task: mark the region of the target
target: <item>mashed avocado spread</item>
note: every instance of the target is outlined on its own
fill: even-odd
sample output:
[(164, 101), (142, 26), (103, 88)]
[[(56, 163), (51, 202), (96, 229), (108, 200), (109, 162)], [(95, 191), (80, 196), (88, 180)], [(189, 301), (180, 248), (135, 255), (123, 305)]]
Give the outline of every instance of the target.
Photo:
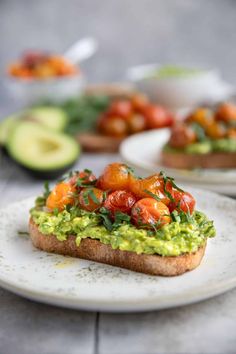
[(182, 149), (178, 149), (170, 147), (167, 143), (164, 148), (164, 151), (169, 152), (175, 153), (182, 152), (189, 154), (204, 154), (214, 152), (225, 152), (232, 153), (236, 152), (236, 139), (224, 138), (221, 139), (213, 140), (206, 140), (188, 145), (186, 148)]
[(61, 212), (52, 213), (36, 207), (31, 210), (31, 216), (34, 222), (38, 225), (39, 231), (49, 237), (51, 233), (56, 236), (58, 240), (62, 241), (67, 239), (68, 235), (75, 235), (76, 239), (76, 243), (78, 247), (82, 238), (90, 238), (98, 240), (105, 244), (109, 244), (113, 249), (117, 249), (136, 252), (138, 254), (144, 253), (147, 254), (157, 254), (165, 256), (177, 256), (184, 253), (195, 252), (199, 247), (203, 245), (208, 237), (215, 237), (215, 231), (213, 222), (208, 220), (204, 213), (195, 210), (192, 216), (174, 214), (174, 220), (169, 224), (157, 230), (150, 230), (142, 228), (137, 228), (131, 224), (123, 222), (116, 227), (115, 226), (109, 231), (102, 223), (102, 218), (98, 214), (91, 212), (87, 212), (81, 209), (77, 208), (72, 212), (68, 209)]

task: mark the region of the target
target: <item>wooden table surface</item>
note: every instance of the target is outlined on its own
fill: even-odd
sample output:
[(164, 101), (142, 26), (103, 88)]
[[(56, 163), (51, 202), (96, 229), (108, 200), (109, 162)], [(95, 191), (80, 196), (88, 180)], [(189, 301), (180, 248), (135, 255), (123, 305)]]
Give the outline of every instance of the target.
[[(30, 301), (12, 294), (6, 290), (0, 289), (0, 354), (126, 354), (188, 354), (198, 354), (202, 353), (217, 354), (236, 354), (236, 289), (215, 298), (199, 303), (178, 308), (153, 312), (126, 314), (113, 314), (76, 311), (46, 305)], [(42, 182), (33, 180), (20, 170), (8, 162), (5, 157), (1, 157), (0, 164), (0, 208), (10, 203), (40, 193)], [(84, 155), (78, 163), (77, 168), (92, 168), (95, 173), (100, 173), (103, 167), (108, 163), (119, 159), (118, 155)]]

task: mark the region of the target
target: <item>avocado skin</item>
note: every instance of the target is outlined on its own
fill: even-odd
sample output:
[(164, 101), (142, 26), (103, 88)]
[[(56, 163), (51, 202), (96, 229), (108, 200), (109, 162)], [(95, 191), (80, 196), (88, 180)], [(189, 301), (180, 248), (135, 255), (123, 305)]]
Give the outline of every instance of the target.
[(69, 165), (59, 169), (44, 171), (33, 170), (19, 165), (21, 168), (29, 174), (36, 179), (41, 180), (52, 180), (57, 179), (63, 175), (74, 166), (76, 161), (75, 161)]
[(29, 175), (35, 179), (44, 181), (47, 180), (53, 180), (57, 179), (63, 175), (71, 169), (79, 159), (78, 157), (75, 161), (68, 165), (61, 168), (48, 170), (42, 171), (29, 168), (22, 165), (12, 158), (11, 157), (5, 147), (1, 147), (0, 149), (3, 154), (6, 158), (8, 160), (21, 170), (25, 172)]
[(8, 151), (6, 147), (2, 145), (1, 147), (0, 145), (0, 153), (4, 156), (10, 157), (9, 156), (9, 155)]

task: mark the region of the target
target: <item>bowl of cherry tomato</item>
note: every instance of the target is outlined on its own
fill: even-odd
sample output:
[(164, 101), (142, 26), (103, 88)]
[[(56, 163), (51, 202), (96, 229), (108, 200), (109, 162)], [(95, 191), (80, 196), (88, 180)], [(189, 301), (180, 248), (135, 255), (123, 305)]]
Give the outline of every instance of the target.
[(17, 99), (26, 104), (31, 104), (44, 99), (55, 101), (60, 101), (76, 95), (82, 91), (84, 87), (85, 81), (84, 77), (79, 68), (61, 55), (57, 55), (41, 51), (28, 51), (17, 61), (10, 64), (7, 69), (6, 85), (13, 96)]
[(117, 151), (122, 140), (128, 136), (137, 133), (148, 130), (164, 128), (172, 126), (175, 120), (175, 118), (173, 114), (161, 105), (153, 104), (144, 94), (132, 92), (125, 97), (117, 98), (112, 98), (106, 110), (101, 113), (97, 120), (96, 130), (93, 132), (79, 134), (78, 139), (86, 151), (105, 151), (112, 152)]
[(124, 99), (114, 100), (107, 109), (101, 116), (98, 121), (98, 131), (102, 134), (109, 136), (121, 138), (128, 136), (128, 135), (151, 129), (156, 129), (171, 126), (174, 119), (172, 114), (164, 107), (150, 102), (146, 96), (142, 94), (135, 94), (128, 99)]

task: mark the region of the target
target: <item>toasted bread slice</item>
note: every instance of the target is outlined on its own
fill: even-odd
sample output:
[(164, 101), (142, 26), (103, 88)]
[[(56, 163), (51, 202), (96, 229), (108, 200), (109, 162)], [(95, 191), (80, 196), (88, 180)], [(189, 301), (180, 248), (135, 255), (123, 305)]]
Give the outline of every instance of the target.
[(182, 274), (195, 268), (200, 264), (205, 252), (206, 244), (198, 249), (198, 251), (194, 253), (189, 253), (178, 256), (162, 256), (156, 255), (138, 254), (128, 251), (122, 251), (118, 249), (114, 250), (110, 245), (106, 245), (97, 240), (91, 239), (90, 238), (82, 239), (79, 248), (76, 244), (74, 235), (70, 235), (66, 241), (60, 241), (53, 235), (45, 235), (40, 232), (37, 225), (30, 218), (29, 227), (29, 231), (32, 242), (34, 246), (44, 251), (81, 258), (124, 268), (134, 271), (152, 275), (173, 276)]
[(122, 138), (118, 138), (109, 136), (102, 135), (97, 133), (88, 132), (86, 133), (81, 133), (76, 136), (77, 141), (80, 143), (84, 151), (89, 152), (106, 152), (110, 153), (117, 152), (121, 143), (123, 140)]
[(175, 168), (185, 169), (202, 168), (207, 168), (211, 169), (216, 168), (236, 168), (236, 153), (231, 153), (221, 152), (217, 153), (197, 154), (190, 154), (175, 152), (175, 153), (163, 151), (161, 156), (161, 160), (162, 164), (168, 167)]

